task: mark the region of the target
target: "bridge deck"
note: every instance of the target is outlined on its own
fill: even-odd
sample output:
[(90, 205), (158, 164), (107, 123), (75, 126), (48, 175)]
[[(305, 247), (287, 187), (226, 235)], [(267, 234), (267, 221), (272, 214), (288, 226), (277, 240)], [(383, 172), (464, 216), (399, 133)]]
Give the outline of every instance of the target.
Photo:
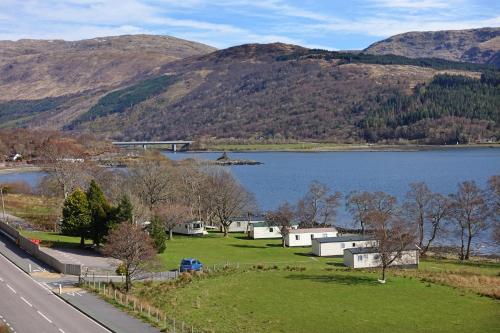
[(195, 141), (179, 140), (174, 140), (170, 141), (134, 141), (126, 142), (124, 141), (112, 142), (112, 144), (117, 145), (162, 145), (183, 144), (191, 144)]

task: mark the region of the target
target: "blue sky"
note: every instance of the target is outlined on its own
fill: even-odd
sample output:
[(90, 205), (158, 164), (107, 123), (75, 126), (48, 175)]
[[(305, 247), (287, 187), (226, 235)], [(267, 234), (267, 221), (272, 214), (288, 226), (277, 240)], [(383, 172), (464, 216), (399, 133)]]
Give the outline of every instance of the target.
[(18, 40), (22, 38), (74, 40), (114, 35), (146, 33), (169, 35), (205, 43), (220, 48), (252, 42), (265, 43), (277, 41), (327, 49), (361, 49), (376, 41), (398, 33), (413, 31), (474, 28), (488, 26), (500, 27), (500, 1), (484, 0), (471, 1), (457, 0), (306, 0), (176, 0), (59, 0), (0, 0), (0, 39)]

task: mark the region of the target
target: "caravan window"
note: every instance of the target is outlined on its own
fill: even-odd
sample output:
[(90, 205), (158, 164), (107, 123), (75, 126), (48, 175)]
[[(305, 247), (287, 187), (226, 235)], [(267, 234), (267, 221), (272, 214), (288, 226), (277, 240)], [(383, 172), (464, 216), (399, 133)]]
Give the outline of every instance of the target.
[(188, 229), (188, 225), (186, 223), (185, 228)]
[(356, 247), (356, 243), (352, 243), (352, 247)]
[(238, 222), (236, 223), (237, 227), (241, 227), (241, 222)]
[(193, 223), (193, 228), (201, 228), (201, 224), (199, 223), (195, 223), (194, 225)]
[(358, 255), (358, 262), (363, 260), (363, 256), (362, 255)]
[(269, 232), (273, 232), (273, 228), (269, 228)]
[(311, 240), (314, 239), (314, 234), (311, 234)]
[(300, 240), (300, 236), (299, 235), (295, 235), (295, 240)]
[(345, 247), (345, 243), (341, 243), (341, 248), (344, 249)]

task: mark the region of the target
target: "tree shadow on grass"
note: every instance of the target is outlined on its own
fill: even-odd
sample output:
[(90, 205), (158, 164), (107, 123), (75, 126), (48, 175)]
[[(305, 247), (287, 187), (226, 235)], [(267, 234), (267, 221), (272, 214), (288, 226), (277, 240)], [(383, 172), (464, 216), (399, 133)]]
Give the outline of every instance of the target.
[(296, 274), (288, 275), (286, 278), (294, 280), (307, 280), (315, 282), (330, 283), (334, 283), (346, 285), (377, 285), (377, 281), (373, 278), (362, 276), (358, 276), (338, 274), (320, 275)]
[(268, 248), (265, 246), (252, 245), (240, 244), (230, 244), (230, 246), (242, 248), (255, 248), (253, 249), (262, 248)]
[(346, 267), (343, 263), (337, 262), (328, 262), (325, 264), (332, 266), (346, 268)]
[(295, 252), (294, 255), (309, 257), (317, 257), (311, 253), (307, 253)]

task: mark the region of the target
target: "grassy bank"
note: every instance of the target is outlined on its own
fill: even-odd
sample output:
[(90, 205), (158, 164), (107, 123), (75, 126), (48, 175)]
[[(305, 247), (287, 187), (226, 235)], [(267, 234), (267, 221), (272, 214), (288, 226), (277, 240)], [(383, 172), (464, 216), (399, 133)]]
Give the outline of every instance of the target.
[(34, 228), (42, 230), (54, 230), (56, 222), (57, 223), (62, 203), (60, 199), (49, 198), (37, 195), (23, 194), (6, 194), (4, 197), (6, 211), (11, 214), (20, 218), (27, 220)]
[(293, 151), (302, 152), (341, 151), (415, 151), (430, 150), (453, 149), (476, 148), (500, 148), (500, 144), (481, 144), (459, 145), (445, 145), (441, 146), (435, 145), (419, 145), (407, 144), (395, 145), (373, 144), (345, 144), (325, 143), (304, 142), (300, 143), (274, 144), (215, 144), (206, 146), (206, 150), (213, 151)]
[[(80, 237), (67, 236), (54, 232), (30, 231), (24, 231), (24, 230), (20, 232), (24, 236), (31, 239), (37, 239), (41, 241), (41, 246), (52, 247), (79, 247), (80, 243)], [(92, 244), (92, 241), (86, 238), (85, 243), (88, 245)]]
[(489, 262), (461, 263), (454, 260), (427, 259), (422, 261), (419, 270), (404, 270), (390, 269), (388, 282), (384, 286), (377, 282), (378, 270), (357, 271), (343, 267), (341, 258), (317, 258), (309, 255), (310, 248), (281, 248), (279, 240), (246, 240), (243, 234), (234, 234), (225, 239), (214, 233), (208, 237), (190, 237), (178, 236), (167, 244), (167, 251), (159, 257), (168, 268), (175, 268), (183, 257), (196, 257), (208, 266), (230, 262), (234, 268), (229, 271), (206, 276), (190, 276), (187, 283), (168, 282), (158, 283), (136, 283), (133, 293), (174, 317), (215, 332), (329, 332), (333, 331), (350, 332), (497, 332), (500, 324), (500, 302), (492, 298), (479, 296), (481, 286), (490, 289), (500, 287), (500, 264)]

